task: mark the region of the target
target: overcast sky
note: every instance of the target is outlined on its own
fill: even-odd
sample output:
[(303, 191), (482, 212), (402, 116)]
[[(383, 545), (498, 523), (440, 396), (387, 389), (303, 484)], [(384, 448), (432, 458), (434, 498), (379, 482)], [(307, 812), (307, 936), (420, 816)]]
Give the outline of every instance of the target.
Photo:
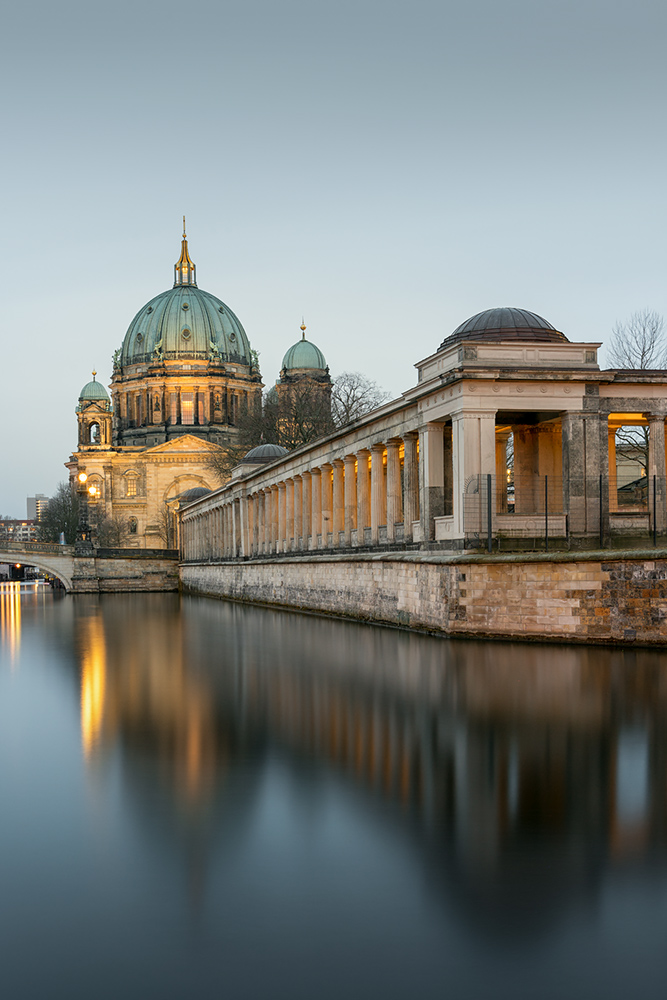
[(77, 444), (74, 408), (93, 367), (108, 386), (112, 354), (142, 303), (171, 285), (184, 212), (200, 286), (222, 298), (238, 315), (259, 355), (264, 382), (271, 385), (305, 315), (308, 336), (322, 349), (333, 373), (362, 370), (395, 396), (415, 382), (414, 365), (470, 314), (504, 304), (536, 310), (573, 340), (606, 341), (614, 322), (645, 306), (667, 314), (665, 229), (666, 147), (665, 123), (667, 6), (663, 0), (526, 0), (281, 2), (277, 0), (82, 3), (35, 3), (3, 5), (3, 271), (0, 513), (24, 517), (27, 494), (51, 493), (66, 472), (62, 465)]

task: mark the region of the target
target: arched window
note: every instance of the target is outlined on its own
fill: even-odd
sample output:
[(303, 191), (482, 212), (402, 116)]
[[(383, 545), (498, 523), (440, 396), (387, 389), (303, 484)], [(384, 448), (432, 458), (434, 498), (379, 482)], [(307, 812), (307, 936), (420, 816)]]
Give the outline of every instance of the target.
[(129, 517), (129, 534), (137, 534), (138, 522), (136, 517)]
[(135, 497), (138, 493), (138, 475), (134, 472), (128, 472), (125, 476), (125, 482), (126, 486), (125, 493), (126, 497)]
[(99, 423), (93, 423), (89, 425), (89, 429), (88, 443), (93, 444), (99, 444), (101, 437), (101, 432)]

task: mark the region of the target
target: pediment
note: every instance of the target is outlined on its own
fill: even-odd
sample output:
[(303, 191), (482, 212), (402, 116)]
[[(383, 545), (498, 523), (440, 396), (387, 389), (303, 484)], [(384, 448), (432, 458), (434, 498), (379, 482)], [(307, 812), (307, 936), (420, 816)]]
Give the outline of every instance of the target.
[(167, 455), (185, 453), (191, 454), (199, 452), (208, 454), (219, 451), (219, 447), (191, 434), (185, 434), (166, 442), (144, 450), (143, 455)]

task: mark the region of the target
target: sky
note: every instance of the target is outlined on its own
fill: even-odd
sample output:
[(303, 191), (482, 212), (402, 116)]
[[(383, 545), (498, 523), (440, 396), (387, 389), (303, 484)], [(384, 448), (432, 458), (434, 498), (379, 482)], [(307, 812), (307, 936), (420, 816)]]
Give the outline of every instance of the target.
[(26, 517), (25, 496), (54, 491), (76, 442), (75, 405), (93, 367), (108, 386), (112, 356), (143, 303), (172, 284), (184, 213), (199, 286), (223, 299), (239, 317), (259, 358), (266, 386), (275, 382), (284, 352), (298, 338), (303, 315), (309, 338), (323, 350), (333, 374), (360, 370), (395, 397), (415, 383), (415, 365), (471, 314), (499, 305), (535, 310), (573, 340), (606, 342), (614, 323), (645, 307), (667, 315), (665, 227), (667, 138), (665, 127), (667, 5), (657, 0), (439, 0), (337, 0), (259, 0), (117, 1), (112, 4), (35, 0), (31, 5), (3, 4), (2, 109), (3, 269), (6, 293), (1, 314), (0, 426), (2, 435), (0, 514)]

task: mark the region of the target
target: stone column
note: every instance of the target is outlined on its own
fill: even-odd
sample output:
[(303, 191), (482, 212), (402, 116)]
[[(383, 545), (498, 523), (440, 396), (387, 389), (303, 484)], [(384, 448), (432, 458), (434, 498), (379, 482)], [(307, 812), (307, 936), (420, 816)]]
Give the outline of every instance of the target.
[(252, 536), (251, 555), (257, 555), (259, 551), (259, 537), (260, 499), (259, 494), (256, 493), (252, 495)]
[(496, 512), (500, 514), (505, 514), (509, 511), (507, 502), (508, 492), (507, 469), (507, 447), (509, 438), (511, 431), (507, 429), (496, 431), (495, 442), (495, 463), (496, 485)]
[(294, 549), (298, 550), (300, 546), (299, 540), (303, 533), (303, 511), (302, 488), (303, 484), (301, 476), (294, 476), (294, 496), (293, 500), (294, 508)]
[(306, 549), (309, 547), (309, 537), (312, 533), (311, 528), (312, 489), (312, 477), (310, 471), (302, 473), (302, 526), (303, 548)]
[(616, 512), (618, 509), (618, 480), (617, 467), (616, 444), (616, 432), (617, 428), (608, 426), (608, 451), (609, 473), (609, 481), (610, 485), (609, 492), (609, 500), (610, 512)]
[(387, 443), (387, 488), (386, 511), (387, 540), (391, 542), (395, 539), (395, 524), (402, 522), (402, 504), (400, 470), (400, 438), (391, 438)]
[(321, 470), (318, 468), (312, 468), (311, 474), (311, 549), (318, 549), (318, 540), (317, 536), (321, 534), (322, 530), (321, 485)]
[(346, 455), (344, 459), (344, 503), (345, 507), (344, 518), (345, 546), (351, 546), (351, 532), (356, 528), (357, 522), (357, 494), (356, 471), (356, 459), (354, 455)]
[(563, 503), (565, 512), (568, 518), (568, 532), (573, 535), (582, 535), (587, 533), (587, 484), (586, 451), (585, 414), (580, 412), (566, 412), (562, 416), (563, 450)]
[(251, 535), (250, 512), (250, 504), (247, 496), (243, 495), (240, 500), (239, 505), (241, 532), (241, 553), (242, 557), (247, 558), (250, 553)]
[(340, 533), (345, 531), (345, 526), (344, 463), (342, 460), (338, 459), (333, 461), (333, 545), (336, 547), (340, 545)]
[(263, 547), (264, 554), (268, 554), (271, 550), (272, 509), (272, 495), (270, 487), (266, 487), (263, 491), (264, 503)]
[(370, 526), (370, 481), (368, 461), (370, 454), (369, 449), (361, 449), (357, 454), (357, 545), (363, 545), (365, 540), (365, 528)]
[(271, 496), (271, 516), (270, 543), (270, 551), (275, 553), (278, 549), (279, 533), (279, 507), (278, 484), (270, 486)]
[(409, 432), (403, 436), (404, 450), (403, 481), (403, 507), (404, 529), (404, 540), (410, 543), (413, 539), (413, 523), (419, 519), (419, 470), (418, 447), (418, 432)]
[[(454, 538), (464, 539), (467, 530), (486, 531), (486, 486), (482, 477), (495, 474), (495, 410), (483, 411), (465, 411), (452, 415), (452, 440), (454, 479), (453, 509), (454, 513)], [(475, 492), (475, 500), (466, 507), (463, 494), (466, 489), (483, 492)]]
[(649, 414), (649, 454), (648, 458), (649, 490), (649, 510), (653, 513), (653, 477), (656, 476), (655, 507), (655, 521), (657, 531), (662, 533), (665, 529), (666, 462), (665, 449), (665, 419), (664, 415)]
[(278, 522), (277, 551), (283, 552), (286, 546), (285, 542), (286, 536), (286, 484), (282, 482), (277, 485), (278, 491)]
[(286, 504), (285, 527), (286, 551), (288, 551), (293, 547), (294, 531), (294, 507), (295, 485), (294, 479), (287, 479), (286, 486), (285, 500)]
[(232, 526), (232, 558), (237, 558), (239, 547), (239, 537), (237, 503), (236, 501), (232, 500), (229, 506)]
[(428, 423), (419, 430), (420, 474), (420, 501), (422, 541), (435, 539), (435, 518), (443, 516), (444, 512), (444, 458), (443, 425), (438, 423)]
[(371, 448), (371, 543), (375, 545), (379, 543), (379, 530), (380, 524), (386, 524), (386, 510), (384, 480), (384, 443), (375, 443)]
[(328, 548), (328, 537), (329, 533), (333, 533), (333, 493), (332, 468), (331, 464), (327, 463), (321, 467), (321, 498), (322, 526), (321, 530), (322, 536), (322, 548)]

